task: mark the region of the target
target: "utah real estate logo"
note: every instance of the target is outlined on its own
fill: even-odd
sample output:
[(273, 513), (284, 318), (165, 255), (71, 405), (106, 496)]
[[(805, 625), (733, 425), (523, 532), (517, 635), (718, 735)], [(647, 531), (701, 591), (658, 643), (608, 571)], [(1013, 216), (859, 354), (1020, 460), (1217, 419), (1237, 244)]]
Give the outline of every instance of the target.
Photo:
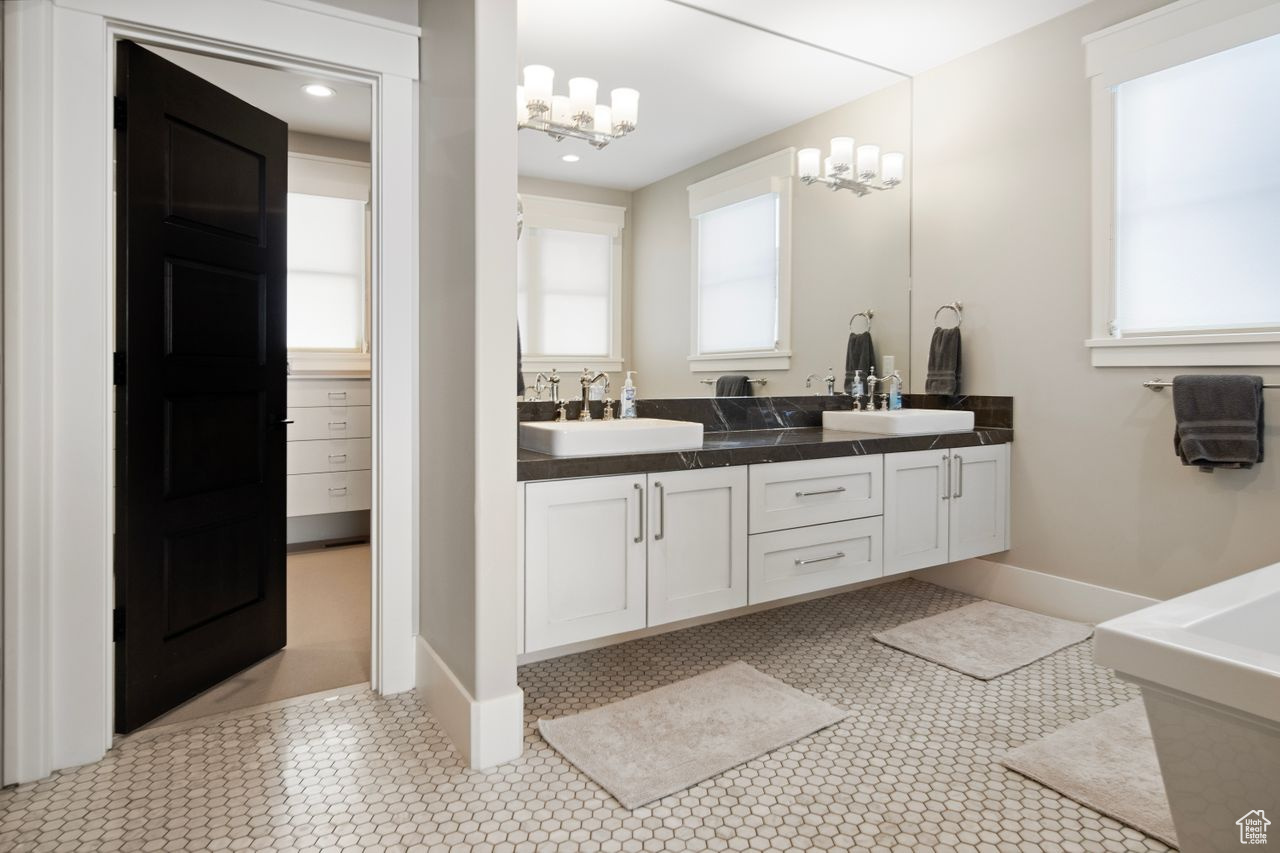
[(1240, 831), (1240, 843), (1251, 845), (1267, 845), (1267, 828), (1270, 823), (1263, 810), (1257, 809), (1248, 813), (1236, 821)]

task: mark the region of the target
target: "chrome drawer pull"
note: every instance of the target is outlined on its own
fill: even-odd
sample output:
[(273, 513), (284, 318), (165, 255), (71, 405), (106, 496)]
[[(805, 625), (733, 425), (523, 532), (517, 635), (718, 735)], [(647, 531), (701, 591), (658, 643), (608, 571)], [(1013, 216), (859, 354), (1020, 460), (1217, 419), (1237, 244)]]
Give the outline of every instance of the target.
[(347, 425), (347, 421), (339, 421), (337, 422), (328, 422), (328, 427), (331, 429), (337, 428), (340, 429), (346, 429)]
[(340, 454), (336, 455), (329, 455), (328, 458), (329, 462), (334, 463), (342, 463), (347, 461), (347, 454)]
[(330, 391), (327, 396), (331, 399), (341, 399), (345, 400), (347, 396), (347, 392), (343, 391), (339, 392)]
[(341, 496), (347, 494), (347, 487), (331, 487), (327, 490), (331, 496)]
[(794, 494), (797, 498), (841, 493), (848, 491), (845, 487), (841, 486), (830, 489), (811, 491), (798, 491)]
[(829, 561), (841, 559), (846, 556), (844, 552), (838, 552), (838, 553), (822, 557), (804, 560), (798, 559), (795, 560), (795, 566), (802, 566)]

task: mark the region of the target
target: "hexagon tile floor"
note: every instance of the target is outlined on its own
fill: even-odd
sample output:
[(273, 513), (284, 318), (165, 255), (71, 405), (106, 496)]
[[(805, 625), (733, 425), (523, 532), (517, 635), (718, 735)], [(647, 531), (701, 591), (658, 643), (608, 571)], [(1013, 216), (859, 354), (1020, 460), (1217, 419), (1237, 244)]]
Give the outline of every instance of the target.
[[(418, 850), (755, 850), (1162, 851), (1167, 847), (995, 764), (1002, 752), (1135, 697), (1135, 690), (1093, 664), (1091, 643), (1079, 644), (992, 682), (979, 681), (875, 643), (869, 637), (878, 630), (971, 602), (970, 597), (914, 580), (905, 580), (521, 668), (520, 681), (526, 693), (526, 751), (519, 761), (484, 774), (464, 768), (435, 724), (409, 694), (388, 698), (362, 693), (240, 716), (123, 744), (98, 763), (0, 794), (0, 849), (17, 851)], [(739, 659), (802, 690), (855, 711), (846, 721), (644, 808), (629, 813), (550, 748), (536, 733), (535, 719), (593, 707)]]

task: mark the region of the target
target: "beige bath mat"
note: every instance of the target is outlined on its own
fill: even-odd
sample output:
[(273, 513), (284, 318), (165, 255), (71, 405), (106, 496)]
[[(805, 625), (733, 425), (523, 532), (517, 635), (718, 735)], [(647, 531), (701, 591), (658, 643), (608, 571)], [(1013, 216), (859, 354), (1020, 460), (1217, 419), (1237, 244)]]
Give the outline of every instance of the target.
[(988, 680), (1025, 666), (1066, 647), (1088, 639), (1093, 630), (1091, 626), (1046, 616), (988, 601), (983, 601), (904, 624), (872, 636), (879, 642), (977, 678)]
[(1171, 846), (1178, 846), (1152, 737), (1142, 700), (1137, 699), (1066, 727), (1041, 740), (1015, 749), (1000, 760), (1004, 766), (1057, 791), (1070, 799), (1134, 828)]
[(633, 809), (690, 786), (844, 719), (850, 713), (799, 691), (739, 661), (727, 666), (592, 710), (559, 719), (538, 721), (541, 735), (567, 759), (612, 794), (626, 808)]

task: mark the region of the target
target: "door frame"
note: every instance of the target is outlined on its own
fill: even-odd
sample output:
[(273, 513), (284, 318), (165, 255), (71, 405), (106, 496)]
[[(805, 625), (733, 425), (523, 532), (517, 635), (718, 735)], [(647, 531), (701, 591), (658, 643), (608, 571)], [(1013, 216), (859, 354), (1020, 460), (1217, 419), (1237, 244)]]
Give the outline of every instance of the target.
[(114, 707), (112, 626), (114, 481), (111, 353), (114, 347), (115, 229), (112, 99), (115, 82), (115, 41), (122, 38), (365, 82), (373, 88), (373, 352), (372, 688), (385, 695), (413, 688), (418, 564), (417, 518), (418, 484), (417, 109), (419, 28), (303, 0), (222, 0), (217, 4), (176, 4), (160, 0), (20, 0), (4, 4), (6, 93), (5, 208), (24, 215), (5, 217), (4, 407), (8, 428), (4, 437), (4, 783), (35, 780), (55, 770), (98, 760), (112, 744)]

